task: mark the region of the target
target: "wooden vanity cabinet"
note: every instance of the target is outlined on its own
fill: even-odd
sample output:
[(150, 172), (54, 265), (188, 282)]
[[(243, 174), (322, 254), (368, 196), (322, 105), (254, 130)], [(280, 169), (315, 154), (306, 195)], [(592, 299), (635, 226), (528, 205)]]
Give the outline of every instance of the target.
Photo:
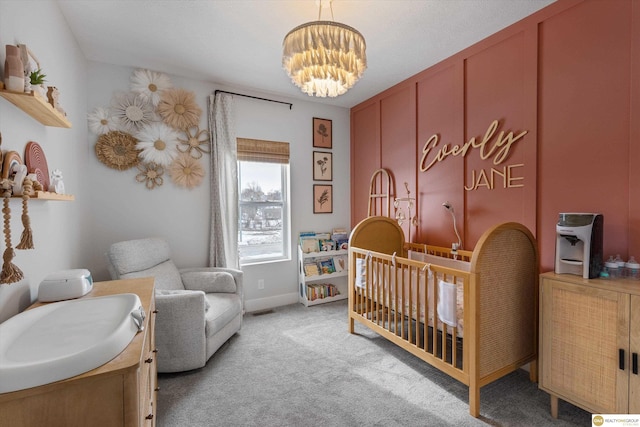
[[(91, 292), (82, 298), (102, 296), (123, 293), (134, 293), (138, 295), (146, 314), (143, 331), (137, 333), (126, 349), (109, 362), (93, 370), (71, 378), (53, 383), (14, 392), (0, 394), (0, 426), (23, 427), (74, 427), (98, 426), (113, 427), (121, 426), (132, 427), (152, 427), (156, 425), (157, 367), (154, 332), (155, 318), (154, 280), (149, 278), (96, 282)], [(32, 308), (43, 304), (37, 302)]]
[(595, 414), (625, 413), (640, 413), (640, 374), (638, 370), (638, 359), (640, 352), (640, 282), (627, 279), (616, 280), (584, 279), (579, 276), (566, 274), (544, 273), (540, 279), (540, 349), (539, 356), (540, 372), (539, 387), (551, 395), (551, 414), (556, 419), (558, 415), (558, 399), (564, 400)]

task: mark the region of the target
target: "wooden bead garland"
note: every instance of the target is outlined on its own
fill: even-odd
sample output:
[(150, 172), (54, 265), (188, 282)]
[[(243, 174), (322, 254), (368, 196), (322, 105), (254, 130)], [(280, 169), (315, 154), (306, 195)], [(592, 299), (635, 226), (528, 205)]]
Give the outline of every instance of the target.
[(24, 277), (23, 273), (12, 261), (15, 255), (11, 242), (10, 216), (9, 198), (11, 197), (12, 191), (11, 192), (13, 181), (4, 178), (0, 183), (0, 188), (2, 189), (3, 205), (2, 213), (3, 212), (5, 244), (6, 248), (3, 255), (3, 265), (0, 274), (0, 283), (4, 284), (8, 284), (20, 281)]
[(23, 182), (22, 197), (22, 204), (23, 208), (22, 217), (21, 217), (24, 229), (23, 230), (20, 243), (16, 247), (16, 249), (34, 249), (34, 245), (33, 241), (32, 230), (30, 224), (30, 219), (28, 213), (28, 202), (31, 194), (33, 194), (33, 184), (30, 178), (26, 177)]

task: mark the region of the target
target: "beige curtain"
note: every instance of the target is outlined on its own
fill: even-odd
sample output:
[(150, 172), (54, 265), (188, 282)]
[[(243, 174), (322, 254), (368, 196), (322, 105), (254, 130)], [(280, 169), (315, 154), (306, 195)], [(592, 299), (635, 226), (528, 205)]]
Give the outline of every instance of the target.
[(217, 267), (239, 268), (238, 239), (238, 189), (237, 148), (234, 118), (235, 111), (232, 94), (219, 93), (210, 96), (209, 109), (209, 120), (211, 151), (211, 198), (211, 216), (209, 266)]

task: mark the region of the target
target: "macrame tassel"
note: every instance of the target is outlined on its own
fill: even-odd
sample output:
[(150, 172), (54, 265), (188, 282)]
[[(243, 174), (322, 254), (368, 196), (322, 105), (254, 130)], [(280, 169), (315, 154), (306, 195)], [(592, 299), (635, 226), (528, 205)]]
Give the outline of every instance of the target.
[(0, 283), (7, 284), (18, 282), (23, 278), (23, 273), (12, 261), (15, 255), (14, 251), (11, 244), (10, 216), (9, 198), (11, 195), (11, 181), (7, 180), (3, 180), (1, 184), (3, 191), (3, 208), (4, 230), (6, 248), (3, 255), (3, 261), (4, 261), (0, 275)]
[(20, 250), (27, 249), (34, 249), (34, 245), (33, 241), (32, 230), (30, 224), (30, 219), (28, 213), (28, 202), (33, 190), (32, 180), (27, 177), (23, 182), (23, 191), (22, 200), (23, 210), (21, 219), (24, 227), (21, 237), (20, 243), (15, 247)]

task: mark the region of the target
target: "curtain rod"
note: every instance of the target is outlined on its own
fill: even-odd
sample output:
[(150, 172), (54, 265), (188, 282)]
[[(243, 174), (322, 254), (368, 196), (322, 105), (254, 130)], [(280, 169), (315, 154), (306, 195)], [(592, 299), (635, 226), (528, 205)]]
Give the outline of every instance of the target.
[(254, 99), (271, 102), (285, 104), (285, 105), (289, 105), (290, 111), (292, 108), (293, 103), (291, 103), (280, 101), (264, 98), (253, 96), (247, 95), (231, 92), (220, 90), (215, 90), (214, 95), (220, 92), (220, 93), (224, 93), (232, 95), (236, 95)]

